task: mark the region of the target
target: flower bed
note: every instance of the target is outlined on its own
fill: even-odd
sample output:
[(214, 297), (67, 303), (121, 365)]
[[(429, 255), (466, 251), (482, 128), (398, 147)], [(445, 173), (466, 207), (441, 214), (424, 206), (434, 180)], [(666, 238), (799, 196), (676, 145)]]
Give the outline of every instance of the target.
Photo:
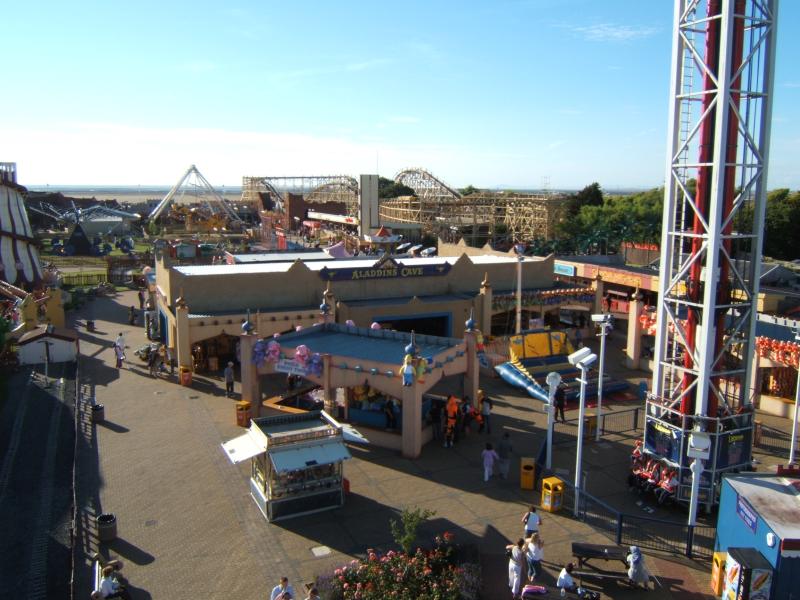
[(319, 578), (317, 583), (324, 600), (382, 600), (386, 598), (401, 600), (466, 600), (478, 598), (481, 586), (480, 567), (477, 563), (460, 562), (457, 549), (452, 543), (453, 534), (445, 533), (435, 539), (435, 546), (428, 550), (418, 548), (414, 554), (390, 551), (383, 555), (369, 549), (366, 560), (353, 560), (350, 564), (335, 570), (333, 575)]

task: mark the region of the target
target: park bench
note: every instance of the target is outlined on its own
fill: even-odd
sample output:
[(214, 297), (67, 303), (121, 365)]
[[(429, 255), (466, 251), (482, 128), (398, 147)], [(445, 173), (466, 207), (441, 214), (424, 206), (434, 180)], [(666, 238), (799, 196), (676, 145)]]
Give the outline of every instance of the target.
[(99, 553), (95, 552), (92, 556), (93, 568), (93, 575), (92, 582), (93, 580), (92, 594), (95, 590), (99, 590), (102, 577), (102, 571), (104, 567), (110, 565), (114, 567), (116, 572), (118, 572), (122, 569), (123, 563), (118, 560), (114, 560), (106, 561)]
[(603, 559), (604, 561), (613, 560), (620, 560), (627, 568), (627, 562), (626, 560), (627, 552), (626, 548), (616, 545), (592, 544), (575, 542), (572, 545), (572, 555), (578, 559), (578, 567), (588, 565), (590, 560), (595, 559)]

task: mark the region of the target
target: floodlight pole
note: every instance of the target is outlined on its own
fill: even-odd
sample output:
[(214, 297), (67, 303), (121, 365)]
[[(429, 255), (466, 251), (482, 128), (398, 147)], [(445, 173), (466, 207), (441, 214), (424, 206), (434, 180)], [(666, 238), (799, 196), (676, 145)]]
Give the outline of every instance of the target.
[[(601, 330), (600, 336), (601, 336), (600, 352), (598, 374), (598, 386), (596, 422), (596, 441), (600, 441), (601, 435), (602, 423), (601, 419), (602, 413), (603, 387), (604, 385), (604, 362), (606, 337), (610, 327), (610, 323), (606, 320), (599, 322)], [(608, 315), (603, 315), (607, 319)]]
[(519, 252), (517, 259), (517, 278), (516, 301), (516, 322), (515, 333), (519, 335), (522, 329), (521, 325), (522, 299), (522, 294), (521, 290), (522, 286), (522, 263), (524, 259), (524, 255)]
[(549, 471), (552, 467), (552, 447), (555, 405), (554, 404), (554, 397), (562, 378), (558, 372), (549, 372), (546, 378), (546, 382), (549, 387), (549, 402), (547, 405), (547, 435), (546, 462), (545, 466)]
[[(798, 409), (798, 404), (800, 404), (800, 360), (797, 366), (798, 371), (797, 375), (797, 379), (794, 410), (793, 415), (791, 439), (789, 458), (789, 464), (795, 464), (795, 453), (797, 442)], [(800, 343), (800, 328), (795, 333), (795, 341)]]
[(582, 361), (577, 364), (581, 372), (580, 387), (579, 412), (578, 433), (576, 459), (574, 493), (575, 498), (574, 503), (574, 515), (577, 519), (579, 512), (579, 504), (581, 480), (582, 464), (583, 436), (586, 392), (588, 373), (588, 366)]

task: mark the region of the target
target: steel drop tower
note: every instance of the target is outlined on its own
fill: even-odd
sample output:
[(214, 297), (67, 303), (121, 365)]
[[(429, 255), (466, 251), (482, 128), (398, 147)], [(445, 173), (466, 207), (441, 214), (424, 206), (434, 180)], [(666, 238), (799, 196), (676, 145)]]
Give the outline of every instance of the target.
[(689, 524), (694, 526), (699, 502), (711, 506), (717, 499), (720, 473), (750, 467), (753, 423), (751, 373), (765, 208), (778, 0), (675, 0), (667, 162), (661, 248), (658, 318), (652, 392), (648, 398), (644, 451), (680, 471), (679, 500), (690, 503)]

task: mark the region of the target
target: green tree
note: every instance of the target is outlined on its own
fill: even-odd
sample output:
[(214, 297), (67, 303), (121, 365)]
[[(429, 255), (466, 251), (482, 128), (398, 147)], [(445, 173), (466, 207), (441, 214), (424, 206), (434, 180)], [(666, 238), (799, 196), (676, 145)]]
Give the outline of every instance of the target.
[(149, 235), (154, 236), (158, 235), (159, 230), (158, 226), (155, 221), (156, 220), (152, 220), (148, 222), (147, 229)]
[(413, 545), (417, 538), (417, 532), (422, 523), (435, 514), (435, 511), (416, 507), (412, 508), (404, 508), (401, 513), (400, 522), (393, 519), (390, 520), (390, 524), (392, 535), (395, 541), (403, 550), (406, 554), (410, 554)]
[(402, 196), (414, 196), (416, 195), (413, 189), (403, 184), (395, 182), (396, 181), (383, 177), (379, 177), (379, 198), (394, 198)]
[(463, 196), (467, 196), (471, 195), (480, 191), (479, 189), (471, 185), (469, 185), (465, 187), (458, 190), (461, 195)]

